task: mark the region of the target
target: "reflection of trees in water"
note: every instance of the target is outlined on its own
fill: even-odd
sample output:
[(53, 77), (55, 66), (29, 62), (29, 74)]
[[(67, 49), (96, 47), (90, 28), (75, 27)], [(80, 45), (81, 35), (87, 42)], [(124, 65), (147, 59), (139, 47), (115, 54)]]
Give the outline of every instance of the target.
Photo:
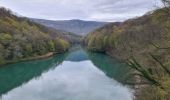
[[(85, 51), (81, 48), (79, 48), (74, 51), (74, 50), (65, 54), (61, 54), (47, 59), (34, 61), (24, 62), (8, 65), (5, 66), (0, 69), (0, 95), (4, 94), (13, 89), (20, 86), (34, 78), (38, 78), (44, 73), (50, 70), (53, 70), (57, 65), (61, 64), (64, 60), (75, 61), (82, 61), (90, 59), (96, 67), (97, 67), (101, 70), (109, 77), (113, 78), (118, 81), (123, 83), (128, 79), (129, 71), (130, 69), (123, 63), (121, 63), (115, 60), (111, 59), (107, 56), (103, 54), (94, 53), (90, 53)], [(74, 57), (77, 59), (67, 59), (68, 57), (70, 58)], [(71, 57), (68, 56), (73, 56)]]
[(34, 61), (24, 62), (13, 64), (7, 65), (1, 68), (0, 71), (0, 95), (4, 94), (13, 89), (17, 87), (26, 83), (31, 80), (31, 79), (40, 77), (42, 74), (43, 73), (48, 71), (49, 70), (54, 68), (58, 65), (62, 63), (67, 55), (68, 54), (61, 54), (47, 59)]
[(130, 83), (131, 80), (132, 82), (131, 72), (131, 68), (126, 65), (126, 64), (113, 59), (112, 59), (106, 55), (97, 53), (88, 53), (89, 58), (93, 63), (93, 64), (105, 73), (108, 77), (113, 78), (118, 81), (124, 84), (129, 83)]
[(106, 55), (101, 53), (97, 53), (87, 52), (80, 46), (81, 47), (73, 47), (66, 59), (66, 60), (71, 61), (78, 61), (91, 60), (93, 64), (105, 73), (108, 77), (113, 78), (118, 81), (125, 84), (128, 83), (133, 83), (133, 80), (131, 76), (131, 68), (124, 63), (118, 61), (110, 58), (110, 57)]
[(80, 46), (78, 46), (71, 48), (72, 49), (68, 52), (70, 52), (68, 56), (66, 58), (67, 61), (75, 61), (76, 62), (81, 61), (88, 60), (88, 56), (84, 49)]

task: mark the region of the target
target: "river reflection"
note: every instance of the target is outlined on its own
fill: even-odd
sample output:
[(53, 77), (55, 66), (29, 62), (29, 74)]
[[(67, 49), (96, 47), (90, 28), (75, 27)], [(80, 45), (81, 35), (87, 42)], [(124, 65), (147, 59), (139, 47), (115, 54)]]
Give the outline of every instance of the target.
[[(23, 79), (27, 77), (22, 77), (23, 84), (19, 84), (14, 87), (7, 92), (3, 92), (1, 99), (4, 100), (133, 100), (133, 93), (131, 89), (114, 79), (116, 75), (121, 79), (122, 76), (120, 74), (125, 71), (125, 69), (119, 70), (114, 69), (121, 72), (120, 73), (114, 71), (111, 73), (109, 68), (109, 72), (107, 72), (107, 68), (103, 71), (101, 67), (103, 62), (103, 66), (107, 67), (108, 66), (105, 61), (104, 63), (103, 61), (98, 62), (101, 59), (97, 59), (102, 56), (104, 57), (106, 55), (95, 54), (96, 59), (94, 64), (94, 55), (90, 57), (83, 49), (81, 49), (74, 52), (72, 52), (63, 57), (60, 56), (63, 60), (58, 61), (59, 56), (56, 56), (47, 61), (45, 60), (44, 59), (43, 63), (51, 62), (45, 65), (50, 67), (46, 68), (48, 69), (43, 69), (47, 71), (40, 71), (41, 74), (37, 75), (38, 76), (34, 75), (35, 76), (28, 80), (30, 81), (26, 81)], [(5, 68), (0, 69), (0, 75), (2, 75), (1, 72), (3, 72), (7, 71), (12, 73), (13, 71), (9, 71), (11, 66), (11, 68), (17, 67), (14, 71), (18, 69), (21, 67), (23, 70), (19, 73), (18, 71), (19, 75), (15, 75), (19, 77), (21, 72), (26, 74), (28, 69), (24, 69), (25, 66), (21, 66), (23, 63), (22, 64), (18, 63), (19, 64), (14, 64), (9, 66)], [(36, 62), (37, 63), (35, 67), (39, 67), (43, 66), (41, 61), (34, 61), (30, 62), (24, 62), (25, 65), (29, 65)], [(117, 68), (117, 66), (123, 66), (121, 63), (115, 62), (115, 68)], [(5, 80), (6, 75), (0, 77), (1, 78)], [(11, 79), (10, 81), (14, 83), (15, 81), (17, 84), (17, 81)], [(100, 67), (97, 66), (97, 62), (100, 64)], [(29, 76), (32, 76), (32, 75), (31, 71)], [(19, 79), (21, 78), (16, 78), (14, 75), (15, 79)], [(0, 87), (2, 90), (3, 88), (0, 85)], [(56, 65), (55, 62), (59, 62)], [(112, 61), (109, 63), (113, 63)], [(50, 61), (53, 60), (53, 62)], [(33, 67), (32, 70), (34, 70)], [(114, 75), (109, 75), (112, 74)]]

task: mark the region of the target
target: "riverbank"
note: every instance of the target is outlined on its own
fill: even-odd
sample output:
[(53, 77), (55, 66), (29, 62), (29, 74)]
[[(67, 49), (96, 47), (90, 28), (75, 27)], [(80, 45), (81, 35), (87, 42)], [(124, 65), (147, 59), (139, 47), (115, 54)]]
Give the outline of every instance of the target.
[(47, 54), (37, 56), (25, 58), (14, 60), (4, 62), (6, 63), (0, 64), (0, 67), (3, 65), (11, 64), (19, 62), (29, 61), (34, 60), (45, 59), (55, 55), (56, 54), (61, 54), (61, 52), (50, 52), (46, 53)]
[[(134, 82), (133, 81), (130, 85), (133, 90), (134, 88), (134, 100), (140, 100), (138, 98), (142, 96), (143, 88), (146, 88), (150, 86), (149, 82), (145, 79), (143, 78), (142, 77), (140, 73), (138, 71), (134, 70), (131, 74), (132, 74)], [(109, 51), (105, 53), (107, 55), (115, 59), (117, 59), (123, 62), (126, 62), (126, 58), (128, 58), (124, 55), (126, 54), (121, 54), (118, 50), (117, 52), (115, 51), (116, 52)]]

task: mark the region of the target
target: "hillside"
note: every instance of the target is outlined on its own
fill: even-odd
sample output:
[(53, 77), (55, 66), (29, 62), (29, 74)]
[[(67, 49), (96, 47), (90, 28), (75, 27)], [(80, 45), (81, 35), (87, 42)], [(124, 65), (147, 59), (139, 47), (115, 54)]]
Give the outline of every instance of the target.
[(63, 30), (69, 32), (74, 33), (78, 35), (84, 36), (88, 34), (90, 32), (105, 25), (105, 24), (109, 24), (106, 22), (99, 22), (91, 21), (75, 20), (61, 20), (55, 21), (51, 20), (35, 19), (31, 19), (31, 20), (36, 22), (47, 26), (50, 27), (60, 30)]
[[(137, 75), (138, 74), (141, 78), (140, 79), (140, 83), (147, 80), (148, 84), (150, 84), (150, 86), (145, 88), (141, 86), (140, 92), (137, 97), (138, 97), (138, 100), (169, 100), (170, 86), (169, 84), (170, 80), (169, 76), (170, 74), (170, 19), (170, 15), (169, 17), (170, 12), (169, 8), (162, 8), (146, 14), (144, 16), (132, 19), (130, 19), (118, 25), (113, 24), (107, 25), (87, 35), (84, 41), (89, 50), (97, 52), (102, 52), (106, 53), (111, 56), (122, 60), (127, 62), (132, 68), (138, 71)], [(139, 86), (137, 90), (139, 90)]]
[(60, 33), (63, 33), (54, 29), (50, 28), (44, 26), (31, 21), (29, 19), (21, 17), (16, 16), (13, 12), (9, 10), (4, 8), (0, 8), (0, 64), (4, 64), (13, 61), (17, 61), (24, 58), (32, 58), (46, 54), (50, 52), (61, 53), (67, 50), (69, 46), (69, 43), (64, 35)]

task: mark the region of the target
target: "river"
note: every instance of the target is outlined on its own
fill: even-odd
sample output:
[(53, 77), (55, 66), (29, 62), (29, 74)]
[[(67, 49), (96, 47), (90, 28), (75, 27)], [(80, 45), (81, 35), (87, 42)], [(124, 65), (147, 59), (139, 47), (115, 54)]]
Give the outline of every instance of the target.
[(71, 51), (67, 53), (54, 56), (47, 59), (31, 61), (23, 62), (2, 66), (0, 69), (0, 100), (133, 100), (133, 90), (125, 83), (129, 78), (129, 71), (131, 70), (127, 65), (116, 60), (112, 59), (106, 55), (97, 53), (91, 53), (87, 52), (83, 49), (79, 48)]

